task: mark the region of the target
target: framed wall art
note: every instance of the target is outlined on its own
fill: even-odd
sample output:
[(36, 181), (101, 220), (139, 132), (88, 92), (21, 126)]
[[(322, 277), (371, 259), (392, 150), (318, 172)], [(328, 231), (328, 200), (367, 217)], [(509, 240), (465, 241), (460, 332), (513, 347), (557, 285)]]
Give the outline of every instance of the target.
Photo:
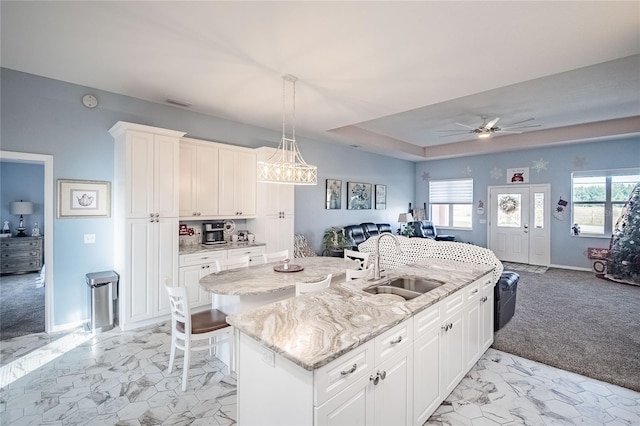
[(326, 179), (326, 209), (341, 209), (341, 195), (342, 181), (333, 179)]
[(368, 183), (348, 182), (347, 185), (347, 208), (352, 210), (367, 209), (372, 209), (372, 184)]
[(58, 179), (58, 205), (57, 218), (96, 217), (110, 217), (110, 182), (106, 181), (94, 181)]
[(386, 209), (386, 185), (375, 185), (375, 209)]

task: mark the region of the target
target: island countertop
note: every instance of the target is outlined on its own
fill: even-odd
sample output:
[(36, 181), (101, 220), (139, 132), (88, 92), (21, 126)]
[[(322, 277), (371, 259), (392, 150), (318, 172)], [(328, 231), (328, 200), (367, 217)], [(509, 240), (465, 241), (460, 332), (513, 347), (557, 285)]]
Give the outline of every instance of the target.
[(200, 279), (199, 284), (204, 290), (218, 295), (243, 296), (258, 295), (294, 289), (297, 282), (316, 282), (322, 280), (329, 274), (336, 276), (344, 275), (347, 268), (356, 269), (359, 264), (355, 261), (348, 259), (332, 257), (310, 257), (292, 259), (289, 266), (297, 265), (302, 266), (304, 270), (297, 272), (274, 272), (274, 266), (282, 265), (282, 261), (258, 265), (253, 265), (247, 268), (237, 268), (206, 275)]
[[(227, 316), (227, 322), (243, 333), (255, 339), (267, 347), (305, 369), (312, 371), (326, 364), (434, 304), (492, 271), (493, 266), (464, 263), (450, 260), (429, 259), (413, 265), (408, 265), (387, 271), (386, 276), (376, 281), (358, 279), (347, 283), (333, 284), (330, 288), (320, 292), (306, 294), (276, 302), (251, 311)], [(360, 291), (364, 288), (381, 283), (395, 277), (409, 275), (417, 276), (442, 281), (447, 283), (431, 291), (408, 301), (397, 301)]]

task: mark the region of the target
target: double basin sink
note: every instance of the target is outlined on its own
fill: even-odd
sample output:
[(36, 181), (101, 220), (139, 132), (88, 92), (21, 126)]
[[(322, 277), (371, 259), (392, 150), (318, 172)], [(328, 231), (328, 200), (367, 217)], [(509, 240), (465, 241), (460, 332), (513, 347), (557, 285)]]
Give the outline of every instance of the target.
[(363, 289), (365, 292), (376, 295), (377, 294), (390, 294), (402, 297), (406, 300), (410, 300), (435, 289), (445, 284), (445, 282), (431, 279), (414, 276), (404, 276), (395, 278), (381, 284)]

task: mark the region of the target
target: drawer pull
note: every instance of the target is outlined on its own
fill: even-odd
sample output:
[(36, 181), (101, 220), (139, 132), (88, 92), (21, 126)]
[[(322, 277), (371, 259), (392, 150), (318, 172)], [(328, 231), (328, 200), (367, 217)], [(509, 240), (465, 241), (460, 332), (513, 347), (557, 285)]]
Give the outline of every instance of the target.
[(339, 373), (343, 376), (345, 376), (351, 374), (355, 372), (357, 368), (357, 364), (354, 363), (352, 367), (347, 371), (342, 371)]
[(370, 377), (370, 381), (372, 381), (374, 385), (374, 386), (378, 384), (380, 379), (379, 373), (375, 375), (376, 376), (372, 375)]
[[(398, 336), (398, 338), (394, 340), (390, 341), (391, 346), (392, 345), (400, 343), (402, 340), (402, 336)], [(384, 381), (384, 378), (383, 379)]]
[(475, 289), (471, 292), (471, 294), (475, 294), (478, 293), (479, 290), (477, 288)]

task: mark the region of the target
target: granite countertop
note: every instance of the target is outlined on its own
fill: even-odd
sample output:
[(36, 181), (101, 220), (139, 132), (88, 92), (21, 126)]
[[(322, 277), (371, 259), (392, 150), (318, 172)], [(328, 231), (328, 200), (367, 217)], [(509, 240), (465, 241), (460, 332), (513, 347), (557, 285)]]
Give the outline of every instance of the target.
[(303, 271), (295, 272), (274, 272), (274, 266), (282, 265), (282, 262), (275, 262), (257, 265), (253, 265), (248, 268), (237, 268), (210, 274), (201, 278), (199, 284), (205, 290), (216, 294), (225, 295), (245, 296), (270, 293), (295, 288), (296, 282), (316, 282), (325, 278), (328, 274), (332, 274), (336, 277), (344, 276), (347, 268), (356, 269), (359, 264), (355, 261), (332, 257), (310, 257), (292, 259), (289, 266), (298, 265), (304, 267)]
[[(419, 263), (387, 271), (386, 276), (377, 281), (357, 279), (346, 283), (334, 284), (328, 289), (321, 292), (307, 294), (270, 304), (255, 310), (228, 316), (227, 323), (305, 369), (312, 371), (326, 364), (443, 299), (493, 270), (492, 266), (465, 263), (445, 260), (430, 259)], [(397, 301), (364, 292), (361, 289), (387, 281), (393, 277), (412, 275), (443, 281), (447, 284), (409, 301)]]
[(179, 246), (179, 255), (184, 255), (212, 251), (227, 250), (263, 246), (267, 245), (265, 243), (255, 242), (246, 242), (228, 242), (223, 244), (205, 245), (206, 244), (189, 245)]

